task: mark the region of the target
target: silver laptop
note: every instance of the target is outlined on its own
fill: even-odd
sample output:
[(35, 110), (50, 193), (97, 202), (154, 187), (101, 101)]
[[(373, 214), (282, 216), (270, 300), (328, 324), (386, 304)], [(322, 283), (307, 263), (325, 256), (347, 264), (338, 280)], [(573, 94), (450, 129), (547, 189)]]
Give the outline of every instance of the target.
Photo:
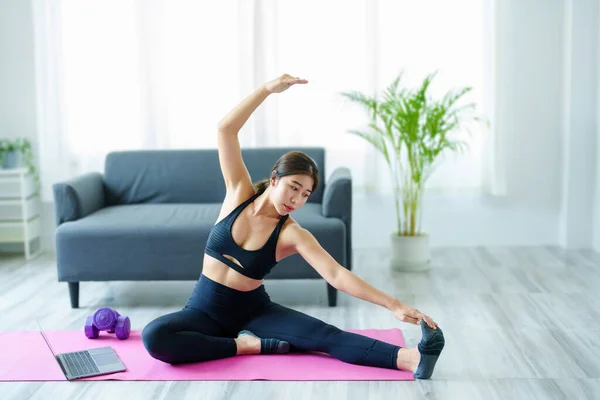
[(41, 326), (36, 318), (36, 322), (45, 341), (67, 379), (72, 380), (82, 378), (121, 372), (126, 370), (125, 366), (111, 347), (104, 347), (93, 349), (57, 354), (55, 352), (47, 339)]

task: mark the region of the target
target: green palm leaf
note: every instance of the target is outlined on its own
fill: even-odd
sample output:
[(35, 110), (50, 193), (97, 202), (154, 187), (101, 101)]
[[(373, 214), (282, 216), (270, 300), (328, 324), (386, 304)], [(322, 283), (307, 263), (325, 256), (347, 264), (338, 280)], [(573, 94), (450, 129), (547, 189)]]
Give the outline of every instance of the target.
[(388, 165), (390, 165), (390, 159), (388, 151), (384, 141), (381, 136), (369, 132), (365, 132), (354, 130), (347, 131), (364, 139), (370, 143), (378, 150), (383, 154)]

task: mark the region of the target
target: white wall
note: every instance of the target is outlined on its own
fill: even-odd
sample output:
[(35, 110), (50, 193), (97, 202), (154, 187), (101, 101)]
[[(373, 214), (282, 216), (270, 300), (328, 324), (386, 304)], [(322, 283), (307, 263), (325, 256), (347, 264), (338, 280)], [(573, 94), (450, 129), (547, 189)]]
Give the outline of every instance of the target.
[(29, 1), (9, 0), (0, 0), (0, 137), (10, 137), (25, 136), (33, 139), (36, 134), (36, 118), (34, 55), (32, 19), (32, 9)]
[[(593, 219), (594, 223), (593, 242), (593, 247), (596, 251), (600, 252), (600, 155), (600, 133), (600, 109), (599, 109), (597, 115), (597, 130), (598, 132), (596, 136), (596, 155), (597, 153), (596, 162), (596, 186), (594, 200), (594, 214)], [(600, 87), (598, 90), (598, 99), (600, 99)], [(600, 108), (600, 104), (598, 107)]]
[[(432, 245), (553, 245), (559, 243), (561, 221), (569, 221), (564, 216), (569, 203), (565, 202), (562, 178), (565, 165), (578, 166), (563, 162), (563, 141), (565, 133), (565, 80), (567, 51), (564, 44), (568, 37), (565, 33), (567, 0), (498, 0), (496, 21), (498, 25), (497, 44), (497, 127), (504, 140), (507, 165), (507, 197), (494, 199), (450, 196), (428, 198), (425, 203), (424, 226), (432, 235)], [(0, 0), (0, 136), (27, 136), (36, 144), (35, 88), (34, 83), (32, 9), (29, 1), (15, 0)], [(357, 247), (387, 247), (388, 234), (394, 229), (393, 206), (390, 198), (356, 197), (354, 238)], [(54, 224), (51, 204), (45, 204), (43, 220), (48, 234), (44, 243), (53, 249)], [(595, 243), (600, 250), (600, 199), (597, 194), (595, 204), (596, 216)], [(597, 173), (589, 184), (600, 183), (600, 177)], [(600, 168), (600, 161), (594, 156), (593, 162)], [(576, 68), (580, 60), (571, 58)], [(587, 81), (583, 79), (578, 84), (585, 86)], [(600, 67), (597, 56), (595, 70)], [(579, 129), (575, 123), (569, 129)]]
[[(596, 174), (595, 179), (596, 183), (594, 200), (593, 204), (594, 210), (594, 214), (593, 218), (594, 224), (594, 231), (593, 246), (595, 250), (600, 252), (600, 76), (597, 76), (596, 85), (596, 107), (595, 111), (596, 117), (596, 144), (594, 147), (596, 150)], [(600, 25), (597, 32), (598, 36), (596, 51), (597, 51), (596, 60), (597, 65), (600, 66)], [(597, 11), (596, 20), (600, 22), (600, 6)]]
[(563, 132), (561, 143), (562, 151), (562, 199), (559, 217), (559, 244), (571, 248), (587, 248), (592, 247), (594, 202), (596, 179), (597, 94), (598, 62), (599, 9), (597, 0), (566, 0), (564, 60), (565, 70), (563, 82), (564, 89)]
[[(594, 212), (593, 219), (594, 223), (593, 238), (593, 247), (596, 251), (600, 252), (600, 155), (600, 132), (600, 103), (598, 107), (597, 118), (597, 122), (596, 149), (596, 183), (594, 201)], [(598, 99), (600, 99), (600, 86), (598, 92)]]
[(564, 2), (556, 0), (501, 0), (497, 2), (497, 100), (497, 127), (504, 140), (507, 168), (507, 194), (512, 204), (543, 209), (555, 213), (560, 208), (560, 147), (563, 87), (562, 83), (564, 54), (562, 50), (564, 18)]
[[(38, 150), (38, 142), (36, 136), (37, 123), (36, 110), (33, 27), (32, 22), (32, 6), (31, 1), (15, 0), (0, 0), (0, 138), (12, 138), (24, 136), (31, 139), (36, 165), (39, 165)], [(47, 212), (52, 206), (45, 205), (42, 221), (46, 226), (53, 216)], [(22, 246), (2, 244), (0, 247), (3, 251), (22, 248)], [(52, 246), (50, 237), (52, 232), (50, 227), (48, 236), (43, 241), (46, 248)]]

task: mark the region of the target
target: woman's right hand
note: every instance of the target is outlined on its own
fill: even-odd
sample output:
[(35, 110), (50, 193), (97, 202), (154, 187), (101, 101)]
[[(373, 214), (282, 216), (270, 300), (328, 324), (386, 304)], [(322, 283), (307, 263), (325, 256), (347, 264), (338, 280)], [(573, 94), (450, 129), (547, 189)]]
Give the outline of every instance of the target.
[(411, 323), (417, 325), (421, 323), (426, 323), (430, 328), (435, 330), (438, 325), (432, 318), (418, 310), (404, 305), (393, 309), (393, 313), (396, 318), (401, 321)]
[(293, 85), (298, 84), (305, 84), (309, 82), (307, 80), (298, 78), (299, 77), (294, 77), (288, 74), (285, 74), (273, 80), (268, 82), (264, 85), (266, 90), (270, 93), (280, 93), (286, 90)]

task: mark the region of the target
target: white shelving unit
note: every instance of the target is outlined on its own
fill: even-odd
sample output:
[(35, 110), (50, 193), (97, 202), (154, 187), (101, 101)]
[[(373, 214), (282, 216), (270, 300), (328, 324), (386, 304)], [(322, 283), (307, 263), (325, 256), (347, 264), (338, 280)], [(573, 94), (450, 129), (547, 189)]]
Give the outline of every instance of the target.
[[(28, 261), (41, 253), (41, 206), (39, 197), (36, 193), (35, 183), (32, 175), (28, 173), (27, 168), (17, 168), (13, 169), (0, 169), (0, 243), (23, 243), (25, 256)], [(37, 246), (32, 246), (32, 242), (37, 242)], [(33, 252), (32, 247), (36, 248)]]

